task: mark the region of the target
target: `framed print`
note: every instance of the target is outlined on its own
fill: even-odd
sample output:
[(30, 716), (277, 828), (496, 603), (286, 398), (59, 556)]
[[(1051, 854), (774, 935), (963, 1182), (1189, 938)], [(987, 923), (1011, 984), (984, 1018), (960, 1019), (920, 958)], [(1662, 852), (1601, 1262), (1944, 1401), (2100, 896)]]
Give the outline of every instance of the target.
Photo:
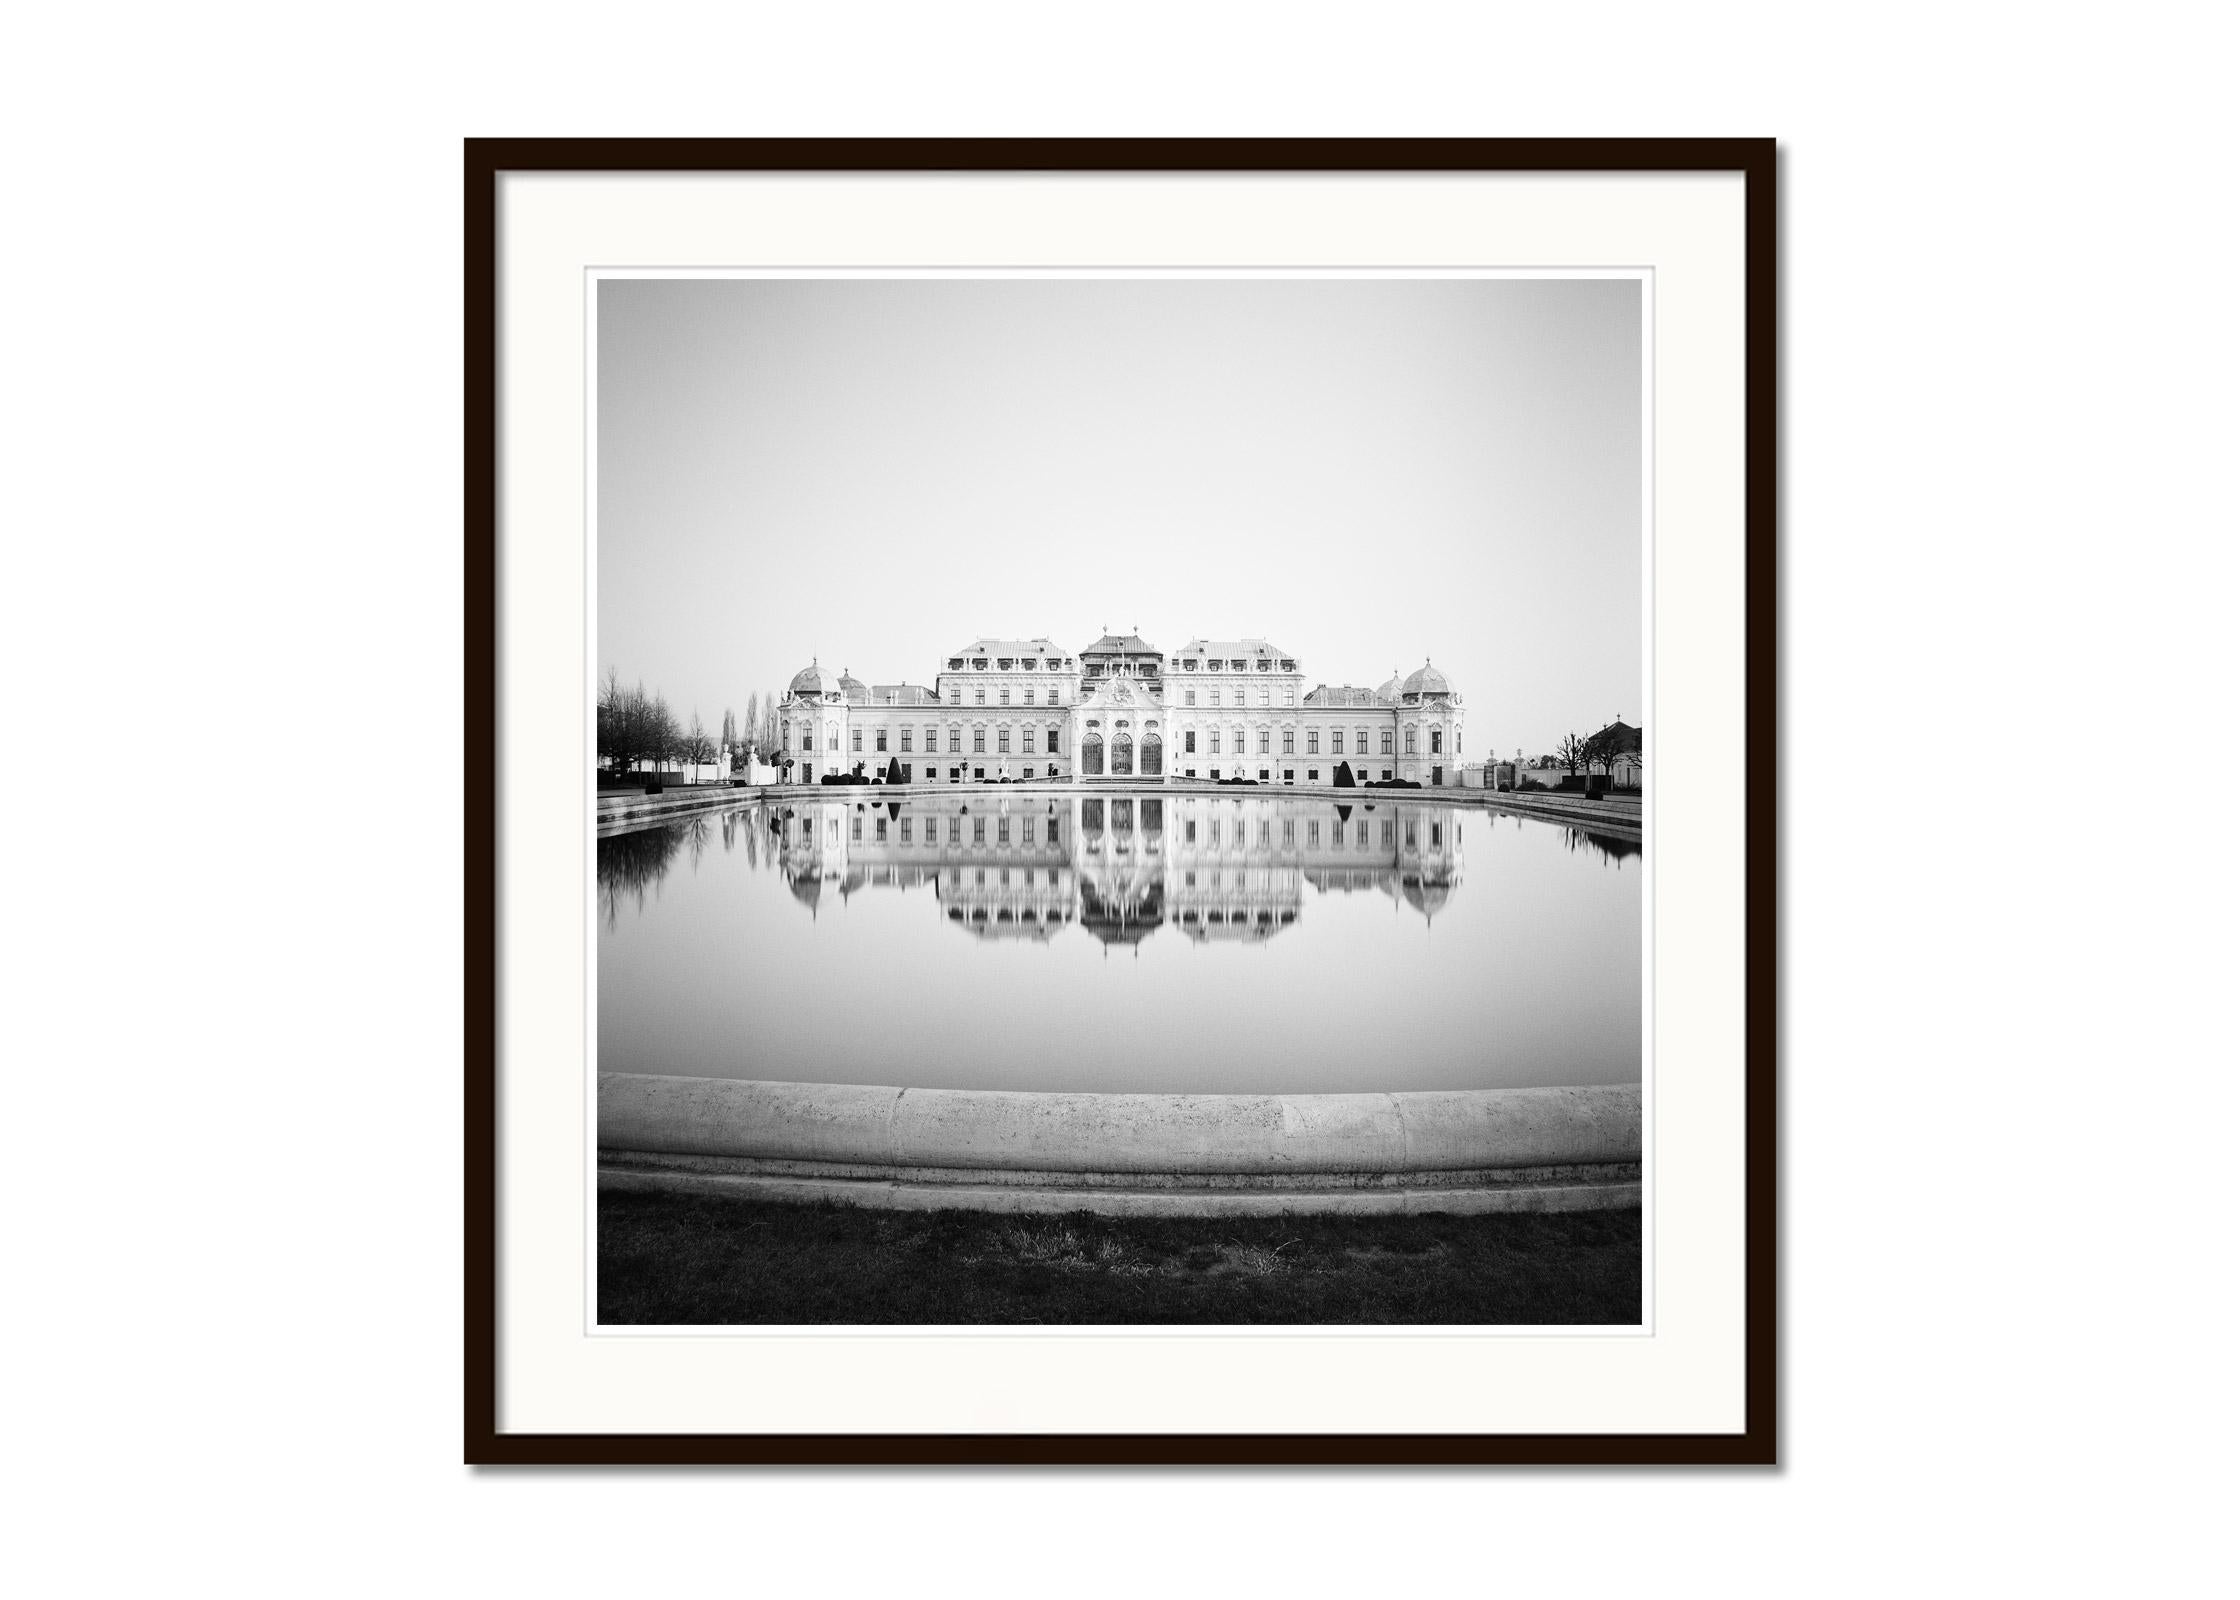
[(1774, 191), (1771, 141), (471, 141), (466, 146), (468, 745), (499, 752), (500, 784), (468, 834), (466, 1455), (471, 1462), (1771, 1462), (1774, 1458)]

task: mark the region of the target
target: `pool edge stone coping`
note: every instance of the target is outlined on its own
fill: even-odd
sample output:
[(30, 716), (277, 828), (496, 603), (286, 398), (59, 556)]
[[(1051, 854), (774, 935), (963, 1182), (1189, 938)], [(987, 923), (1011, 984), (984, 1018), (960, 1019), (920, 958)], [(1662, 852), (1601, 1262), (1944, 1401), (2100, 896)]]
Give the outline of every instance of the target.
[(1303, 1095), (1163, 1095), (928, 1089), (602, 1073), (598, 1084), (599, 1189), (609, 1192), (659, 1190), (915, 1209), (1100, 1212), (1146, 1215), (1231, 1215), (1294, 1212), (1530, 1211), (1638, 1207), (1641, 1202), (1641, 1091), (1638, 1085)]

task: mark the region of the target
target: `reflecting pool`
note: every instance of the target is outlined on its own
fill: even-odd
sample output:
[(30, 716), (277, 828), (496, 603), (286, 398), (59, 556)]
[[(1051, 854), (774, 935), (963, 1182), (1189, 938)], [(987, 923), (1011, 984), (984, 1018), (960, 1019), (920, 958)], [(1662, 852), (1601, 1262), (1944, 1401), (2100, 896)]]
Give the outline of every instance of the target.
[(1376, 1091), (1640, 1081), (1642, 849), (1632, 838), (1387, 793), (1352, 803), (1210, 792), (923, 795), (888, 802), (858, 788), (762, 801), (597, 839), (598, 1070), (954, 1088), (1205, 1093)]

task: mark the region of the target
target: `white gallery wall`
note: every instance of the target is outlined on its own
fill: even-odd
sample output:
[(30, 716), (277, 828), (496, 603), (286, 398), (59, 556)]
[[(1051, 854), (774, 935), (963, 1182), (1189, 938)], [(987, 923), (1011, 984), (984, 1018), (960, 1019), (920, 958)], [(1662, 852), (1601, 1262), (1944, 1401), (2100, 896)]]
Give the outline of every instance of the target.
[[(2233, 1082), (2233, 557), (2230, 50), (2211, 7), (1231, 6), (505, 6), (41, 8), (11, 25), (3, 505), (9, 552), (0, 616), (19, 763), (130, 775), (0, 788), (17, 851), (8, 918), (11, 1567), (23, 1592), (1273, 1594), (2174, 1593), (2208, 1586), (2228, 1556)], [(1783, 728), (1785, 899), (1783, 1468), (1756, 1472), (468, 1472), (460, 1456), (459, 1038), (460, 744), (461, 136), (555, 134), (1763, 135), (1783, 140)]]

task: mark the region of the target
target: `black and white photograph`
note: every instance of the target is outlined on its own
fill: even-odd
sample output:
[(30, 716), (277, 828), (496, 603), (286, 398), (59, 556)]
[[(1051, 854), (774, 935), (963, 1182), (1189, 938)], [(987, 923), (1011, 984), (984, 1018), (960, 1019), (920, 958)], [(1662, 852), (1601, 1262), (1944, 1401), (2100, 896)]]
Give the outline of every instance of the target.
[(587, 281), (592, 534), (589, 953), (594, 1004), (595, 1324), (608, 1332), (749, 1325), (1385, 1325), (1641, 1331), (1647, 1322), (1643, 1162), (1655, 733), (1645, 641), (1648, 277), (1644, 272), (668, 272), (602, 271)]

